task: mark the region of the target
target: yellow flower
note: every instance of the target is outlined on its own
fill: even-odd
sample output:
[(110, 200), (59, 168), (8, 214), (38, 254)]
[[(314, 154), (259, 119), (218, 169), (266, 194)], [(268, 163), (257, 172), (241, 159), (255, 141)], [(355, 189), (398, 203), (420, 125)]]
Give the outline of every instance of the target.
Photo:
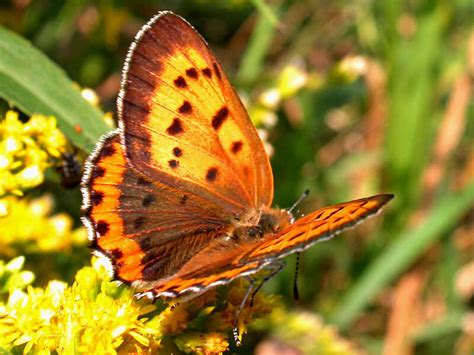
[(288, 98), (294, 96), (302, 88), (307, 84), (308, 80), (308, 76), (307, 72), (302, 69), (298, 66), (294, 65), (287, 65), (282, 71), (279, 76), (277, 86), (279, 92), (282, 98)]
[[(6, 255), (15, 255), (17, 249), (28, 251), (36, 251), (47, 252), (63, 250), (64, 251), (68, 250), (74, 245), (85, 245), (87, 238), (85, 228), (81, 227), (73, 231), (73, 221), (71, 217), (63, 213), (61, 214), (51, 215), (54, 203), (52, 196), (46, 195), (43, 197), (31, 200), (11, 196), (0, 199), (0, 246), (1, 254)], [(18, 221), (27, 221), (27, 223), (18, 223)]]
[(221, 354), (225, 351), (228, 350), (229, 344), (224, 335), (217, 333), (212, 332), (210, 333), (190, 333), (184, 334), (180, 336), (176, 339), (176, 343), (179, 349), (185, 353), (204, 354)]
[(22, 271), (22, 269), (25, 259), (23, 256), (15, 258), (5, 264), (5, 262), (0, 260), (0, 295), (3, 293), (13, 292), (16, 289), (23, 289), (29, 285), (33, 282), (35, 277), (33, 273), (29, 271)]
[[(69, 287), (61, 281), (50, 281), (46, 288), (35, 288), (29, 285), (32, 281), (32, 274), (21, 270), (24, 261), (23, 257), (15, 259), (6, 265), (0, 262), (0, 287), (7, 279), (9, 297), (5, 303), (0, 302), (0, 347), (8, 351), (30, 353), (105, 353), (109, 354), (126, 353), (148, 354), (160, 352), (167, 353), (175, 351), (177, 346), (183, 352), (207, 354), (220, 354), (228, 349), (230, 332), (234, 322), (235, 312), (241, 301), (247, 286), (241, 280), (222, 290), (228, 291), (223, 302), (216, 297), (221, 291), (210, 291), (188, 302), (184, 302), (172, 307), (135, 299), (133, 290), (109, 279), (106, 266), (97, 258), (92, 258), (92, 267), (85, 267), (77, 272), (74, 284)], [(239, 323), (244, 326), (257, 317), (261, 317), (277, 307), (270, 297), (261, 294), (256, 296), (254, 308), (245, 307), (239, 319)], [(161, 343), (165, 335), (167, 340)]]
[(367, 60), (364, 56), (350, 55), (341, 60), (338, 64), (335, 69), (335, 73), (346, 82), (352, 82), (367, 72)]
[(255, 328), (260, 329), (271, 329), (270, 336), (279, 343), (286, 344), (302, 354), (329, 354), (340, 355), (359, 354), (358, 349), (352, 344), (339, 335), (334, 327), (324, 324), (321, 318), (317, 315), (307, 312), (289, 312), (282, 308), (278, 308), (273, 311), (271, 316), (267, 318), (254, 323)]
[[(161, 334), (157, 327), (152, 327), (147, 324), (148, 320), (144, 315), (154, 311), (156, 307), (152, 304), (136, 301), (129, 290), (110, 281), (101, 279), (101, 273), (90, 266), (80, 270), (76, 276), (76, 282), (70, 287), (59, 281), (51, 281), (45, 289), (28, 286), (26, 292), (18, 288), (12, 289), (6, 304), (0, 303), (0, 347), (10, 350), (23, 347), (23, 352), (47, 352), (72, 353), (77, 352), (115, 354), (123, 348), (133, 348), (138, 352), (144, 352), (149, 347), (156, 349), (160, 344)], [(6, 265), (11, 268), (21, 269), (22, 259), (17, 259)], [(2, 280), (2, 269), (8, 269), (0, 264), (0, 280)]]
[(67, 149), (67, 141), (65, 137), (57, 127), (56, 119), (52, 116), (48, 117), (41, 115), (34, 115), (25, 123), (19, 120), (17, 112), (12, 111), (8, 111), (0, 122), (0, 196), (9, 193), (21, 195), (23, 190), (37, 186), (44, 181), (44, 170), (54, 164), (53, 158), (60, 159), (62, 155)]
[(183, 304), (173, 305), (169, 306), (156, 317), (155, 321), (159, 322), (162, 332), (168, 334), (175, 334), (183, 331), (187, 326), (188, 321), (189, 323), (190, 314), (187, 309), (189, 305), (185, 303)]

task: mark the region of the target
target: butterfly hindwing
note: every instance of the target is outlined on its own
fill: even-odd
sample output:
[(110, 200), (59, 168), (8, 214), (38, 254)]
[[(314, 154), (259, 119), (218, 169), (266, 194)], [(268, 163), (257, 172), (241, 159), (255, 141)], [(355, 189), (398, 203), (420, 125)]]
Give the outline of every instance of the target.
[(226, 233), (227, 225), (220, 217), (224, 212), (220, 207), (212, 204), (206, 200), (179, 190), (170, 191), (169, 187), (150, 181), (137, 172), (127, 163), (117, 131), (106, 136), (87, 162), (88, 171), (83, 184), (83, 193), (85, 197), (85, 207), (83, 220), (88, 227), (95, 248), (110, 259), (115, 269), (116, 276), (120, 279), (138, 286), (148, 281), (163, 278), (172, 274), (216, 237)]
[(228, 211), (222, 216), (239, 214), (250, 208), (270, 205), (273, 197), (273, 183), (271, 169), (258, 135), (237, 95), (227, 79), (220, 65), (200, 35), (183, 19), (173, 14), (165, 12), (152, 19), (138, 34), (127, 58), (119, 104), (126, 154), (132, 166), (146, 176), (170, 186), (177, 186), (218, 203)]
[(393, 195), (387, 194), (383, 194), (342, 203), (322, 208), (313, 212), (297, 221), (277, 234), (269, 236), (256, 245), (245, 255), (241, 261), (246, 260), (255, 260), (273, 258), (281, 258), (291, 253), (305, 250), (317, 242), (327, 240), (347, 229), (352, 227), (363, 220), (378, 213), (382, 207), (392, 199)]

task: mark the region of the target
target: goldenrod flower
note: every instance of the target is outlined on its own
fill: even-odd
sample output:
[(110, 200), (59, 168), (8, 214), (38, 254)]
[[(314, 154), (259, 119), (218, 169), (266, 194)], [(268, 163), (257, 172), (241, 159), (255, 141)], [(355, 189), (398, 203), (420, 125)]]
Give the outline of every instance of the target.
[(223, 334), (211, 332), (212, 333), (190, 333), (184, 334), (178, 337), (175, 342), (180, 350), (186, 353), (201, 354), (221, 354), (228, 349), (229, 344), (226, 338)]
[[(9, 351), (29, 353), (105, 353), (109, 354), (124, 353), (148, 354), (157, 352), (168, 353), (179, 347), (180, 351), (207, 354), (220, 354), (228, 349), (236, 310), (241, 302), (247, 286), (243, 281), (237, 281), (227, 288), (226, 302), (219, 301), (217, 296), (220, 292), (213, 290), (187, 302), (180, 303), (176, 307), (168, 306), (161, 311), (160, 302), (154, 304), (147, 300), (137, 300), (134, 296), (134, 290), (110, 280), (105, 265), (97, 258), (93, 258), (91, 267), (85, 267), (77, 272), (74, 284), (69, 287), (63, 282), (51, 280), (46, 288), (35, 288), (30, 285), (34, 277), (31, 273), (21, 270), (24, 258), (20, 257), (5, 265), (0, 262), (0, 284), (10, 297), (4, 302), (0, 301), (0, 347)], [(239, 319), (241, 331), (245, 331), (246, 324), (276, 308), (275, 303), (267, 296), (261, 294), (256, 297), (253, 308), (245, 307)], [(162, 343), (164, 336), (168, 340)]]
[(272, 339), (276, 339), (279, 344), (285, 344), (302, 354), (329, 354), (340, 355), (359, 354), (360, 352), (353, 344), (344, 339), (339, 335), (334, 327), (324, 324), (321, 318), (317, 315), (307, 312), (303, 312), (287, 311), (282, 308), (277, 308), (272, 312), (271, 316), (259, 321), (254, 324), (255, 328), (260, 329), (271, 329), (270, 335)]
[(147, 326), (148, 319), (143, 316), (155, 310), (156, 306), (134, 300), (131, 291), (123, 287), (119, 287), (110, 281), (101, 279), (102, 272), (91, 267), (85, 267), (78, 272), (75, 282), (71, 288), (61, 281), (51, 281), (45, 289), (28, 286), (26, 292), (18, 288), (12, 290), (6, 304), (0, 303), (0, 347), (10, 350), (21, 346), (24, 353), (56, 351), (62, 353), (101, 353), (114, 354), (123, 346), (131, 346), (144, 350), (151, 346), (156, 348), (159, 344), (161, 335), (158, 328)]
[[(10, 196), (0, 199), (0, 246), (1, 254), (6, 255), (15, 255), (17, 249), (25, 251), (38, 251), (45, 252), (69, 250), (74, 245), (85, 245), (87, 238), (87, 234), (85, 228), (81, 227), (77, 229), (73, 230), (73, 221), (71, 217), (64, 213), (50, 215), (54, 206), (54, 202), (51, 196), (46, 195), (36, 199), (21, 199), (14, 196)], [(27, 221), (27, 223), (20, 223), (17, 221)]]
[(34, 115), (25, 123), (21, 122), (18, 117), (18, 113), (13, 111), (8, 111), (5, 116), (0, 122), (0, 196), (9, 193), (18, 195), (22, 195), (22, 191), (40, 185), (44, 180), (44, 170), (54, 164), (54, 159), (60, 159), (62, 155), (67, 150), (67, 141), (64, 135), (57, 127), (56, 119), (52, 116)]
[(22, 271), (25, 260), (24, 256), (19, 256), (6, 263), (0, 259), (0, 295), (13, 292), (16, 289), (23, 289), (29, 285), (33, 282), (35, 277), (33, 273), (29, 271)]

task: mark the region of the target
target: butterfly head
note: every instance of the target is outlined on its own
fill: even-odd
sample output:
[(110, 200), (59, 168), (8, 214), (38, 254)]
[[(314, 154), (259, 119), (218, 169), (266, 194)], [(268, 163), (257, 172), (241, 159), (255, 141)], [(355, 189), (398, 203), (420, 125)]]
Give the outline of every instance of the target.
[(243, 217), (235, 221), (234, 228), (231, 233), (231, 239), (244, 240), (260, 238), (268, 234), (273, 234), (278, 232), (293, 223), (293, 218), (290, 212), (286, 210), (274, 209), (267, 208), (260, 210), (255, 210)]

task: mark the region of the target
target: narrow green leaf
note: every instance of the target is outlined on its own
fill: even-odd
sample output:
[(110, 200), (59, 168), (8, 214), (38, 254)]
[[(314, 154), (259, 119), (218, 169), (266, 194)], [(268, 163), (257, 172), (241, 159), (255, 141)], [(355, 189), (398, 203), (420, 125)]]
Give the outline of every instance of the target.
[(268, 4), (266, 4), (264, 0), (251, 0), (254, 5), (263, 16), (276, 28), (279, 24), (278, 16), (277, 15)]
[(417, 331), (413, 337), (417, 344), (429, 342), (447, 335), (448, 334), (460, 331), (462, 327), (463, 313), (461, 312), (454, 312), (447, 315), (440, 320), (433, 323), (429, 323), (428, 325)]
[[(249, 43), (241, 61), (240, 69), (237, 75), (237, 78), (241, 83), (250, 84), (256, 81), (263, 69), (265, 57), (269, 49), (276, 27), (273, 25), (271, 20), (264, 14), (260, 13)], [(274, 13), (278, 14), (277, 9)]]
[[(74, 86), (72, 81), (68, 78), (64, 71), (34, 47), (27, 40), (8, 30), (0, 27), (0, 96), (25, 113), (30, 115), (35, 113), (47, 115), (52, 115), (56, 117), (60, 128), (74, 144), (83, 149), (90, 151), (99, 137), (109, 129), (102, 119), (102, 112), (88, 103)], [(81, 134), (75, 128), (76, 124), (81, 127)]]
[(415, 229), (409, 229), (397, 238), (368, 268), (358, 281), (346, 294), (336, 312), (330, 319), (341, 328), (347, 327), (376, 294), (401, 274), (418, 258), (425, 252), (427, 248), (431, 245), (453, 226), (474, 203), (474, 182), (461, 191), (453, 193), (438, 201), (422, 225)]
[[(423, 16), (417, 22), (417, 33), (411, 41), (401, 36), (395, 37), (388, 53), (389, 67), (388, 73), (389, 77), (388, 90), (390, 101), (388, 112), (390, 119), (387, 126), (386, 147), (387, 170), (391, 172), (389, 183), (393, 189), (398, 192), (397, 196), (408, 212), (419, 201), (419, 185), (421, 181), (420, 176), (428, 160), (436, 125), (441, 116), (433, 104), (434, 96), (433, 88), (437, 85), (436, 69), (440, 64), (439, 48), (446, 14), (440, 8)], [(398, 5), (392, 4), (386, 8), (391, 11), (400, 10)]]

